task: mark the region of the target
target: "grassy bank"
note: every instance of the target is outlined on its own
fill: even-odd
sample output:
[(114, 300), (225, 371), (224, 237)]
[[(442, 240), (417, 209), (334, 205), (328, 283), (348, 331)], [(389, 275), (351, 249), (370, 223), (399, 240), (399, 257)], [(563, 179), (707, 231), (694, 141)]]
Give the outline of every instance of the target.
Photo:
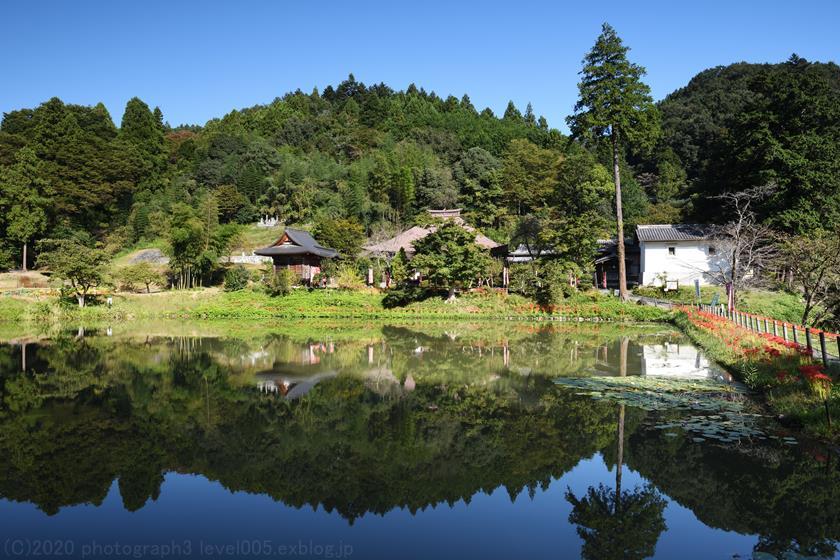
[[(737, 305), (738, 310), (753, 314), (760, 315), (795, 324), (800, 324), (804, 310), (804, 302), (799, 295), (781, 291), (761, 290), (746, 290), (739, 293)], [(694, 287), (683, 286), (676, 290), (664, 292), (659, 288), (647, 286), (634, 289), (633, 293), (640, 296), (654, 298), (687, 305), (698, 303)], [(710, 304), (716, 295), (719, 303), (726, 303), (726, 297), (724, 288), (717, 286), (701, 286), (701, 303)]]
[(284, 297), (271, 297), (259, 291), (245, 290), (234, 292), (224, 292), (214, 288), (146, 294), (115, 295), (111, 309), (99, 302), (81, 309), (71, 304), (59, 303), (55, 297), (22, 299), (0, 298), (0, 316), (10, 320), (22, 320), (40, 322), (70, 321), (85, 323), (121, 320), (165, 318), (192, 319), (261, 319), (301, 317), (474, 319), (518, 318), (522, 319), (577, 318), (617, 321), (663, 321), (671, 318), (669, 313), (657, 308), (621, 302), (616, 299), (596, 294), (581, 294), (567, 300), (550, 311), (542, 309), (521, 296), (496, 293), (466, 293), (450, 303), (435, 297), (401, 307), (387, 308), (383, 305), (383, 294), (373, 291), (311, 290), (299, 289)]
[[(763, 398), (771, 412), (790, 428), (803, 431), (820, 438), (840, 443), (840, 371), (826, 371), (802, 346), (771, 335), (754, 333), (741, 328), (723, 318), (690, 308), (675, 315), (675, 323), (697, 344), (704, 348), (708, 355), (728, 370)], [(825, 408), (830, 412), (833, 423), (829, 425)]]

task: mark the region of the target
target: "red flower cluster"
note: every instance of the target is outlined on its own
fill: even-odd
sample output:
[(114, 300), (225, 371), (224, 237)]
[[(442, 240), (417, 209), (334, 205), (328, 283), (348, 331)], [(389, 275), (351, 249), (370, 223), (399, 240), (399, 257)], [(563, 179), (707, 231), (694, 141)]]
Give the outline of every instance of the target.
[(798, 368), (803, 378), (809, 381), (814, 381), (819, 380), (831, 383), (832, 379), (824, 373), (824, 368), (820, 365), (810, 364), (812, 365), (803, 365)]
[(765, 345), (764, 348), (764, 352), (770, 356), (775, 358), (776, 357), (780, 357), (782, 352), (778, 349), (774, 347), (769, 345)]

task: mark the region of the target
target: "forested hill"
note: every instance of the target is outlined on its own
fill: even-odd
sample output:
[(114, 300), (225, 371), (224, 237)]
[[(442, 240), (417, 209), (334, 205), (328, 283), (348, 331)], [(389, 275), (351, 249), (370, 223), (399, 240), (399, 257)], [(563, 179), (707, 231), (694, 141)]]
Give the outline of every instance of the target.
[(761, 216), (778, 228), (804, 233), (840, 223), (840, 67), (833, 63), (812, 63), (794, 55), (786, 62), (778, 64), (756, 64), (740, 63), (705, 70), (693, 78), (687, 86), (672, 93), (659, 103), (663, 122), (662, 153), (671, 153), (684, 170), (687, 189), (677, 197), (690, 198), (689, 215), (697, 219), (718, 213), (719, 202), (711, 197), (721, 192), (742, 190), (760, 184), (776, 184), (776, 194), (761, 207)]
[[(310, 225), (339, 218), (371, 235), (391, 231), (415, 221), (424, 208), (461, 206), (470, 220), (499, 241), (508, 241), (523, 216), (548, 212), (557, 242), (572, 247), (576, 238), (609, 235), (613, 213), (608, 151), (596, 146), (583, 146), (552, 129), (528, 106), (523, 112), (510, 103), (501, 118), (473, 106), (468, 96), (443, 98), (412, 85), (402, 92), (381, 84), (367, 86), (351, 77), (322, 91), (290, 93), (268, 104), (235, 111), (200, 126), (169, 127), (161, 111), (136, 98), (129, 101), (118, 129), (102, 103), (92, 107), (65, 104), (55, 97), (36, 108), (6, 112), (0, 127), (0, 269), (20, 260), (21, 246), (48, 237), (76, 236), (117, 251), (141, 241), (171, 240), (172, 227), (212, 230), (220, 224), (254, 222), (260, 215), (276, 215), (283, 223)], [(810, 63), (795, 57), (786, 63), (770, 65), (739, 64), (707, 70), (659, 103), (664, 131), (654, 152), (640, 155), (629, 149), (622, 170), (625, 225), (684, 220), (721, 221), (727, 218), (713, 194), (768, 183), (777, 185), (775, 196), (761, 210), (762, 218), (785, 230), (804, 232), (840, 224), (840, 71), (835, 64)]]
[(527, 212), (529, 205), (541, 204), (524, 167), (533, 159), (543, 175), (553, 172), (565, 144), (563, 136), (535, 116), (530, 106), (522, 113), (511, 103), (503, 117), (475, 109), (468, 96), (443, 98), (413, 86), (398, 92), (383, 84), (366, 86), (351, 77), (324, 92), (292, 92), (266, 105), (239, 110), (199, 126), (168, 127), (159, 108), (153, 110), (136, 97), (128, 102), (119, 130), (102, 104), (92, 107), (65, 104), (55, 97), (34, 109), (23, 109), (5, 114), (0, 131), (0, 164), (5, 169), (4, 189), (30, 194), (16, 203), (15, 219), (0, 219), (0, 231), (7, 246), (71, 230), (81, 230), (122, 245), (163, 236), (173, 204), (184, 203), (197, 209), (212, 195), (222, 221), (250, 222), (262, 215), (275, 215), (287, 223), (310, 223), (324, 216), (350, 218), (368, 228), (409, 222), (420, 208), (464, 205), (480, 225), (491, 228), (510, 226), (506, 214)]

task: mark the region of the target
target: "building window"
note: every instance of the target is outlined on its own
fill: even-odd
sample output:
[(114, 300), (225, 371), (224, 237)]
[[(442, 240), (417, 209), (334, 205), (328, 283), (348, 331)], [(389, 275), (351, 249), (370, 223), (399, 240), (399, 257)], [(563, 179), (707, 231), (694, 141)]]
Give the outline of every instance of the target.
[(711, 255), (716, 255), (716, 247), (714, 246), (709, 246), (708, 249), (708, 253), (711, 257)]
[(677, 249), (673, 246), (669, 246), (668, 249), (668, 255), (671, 256), (675, 256), (675, 249)]

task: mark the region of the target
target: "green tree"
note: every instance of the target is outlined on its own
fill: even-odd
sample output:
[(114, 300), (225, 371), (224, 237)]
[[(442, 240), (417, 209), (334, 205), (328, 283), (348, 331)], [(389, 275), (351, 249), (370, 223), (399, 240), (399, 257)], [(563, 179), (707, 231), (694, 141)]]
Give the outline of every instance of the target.
[(79, 307), (85, 307), (86, 297), (91, 290), (103, 283), (105, 275), (105, 266), (108, 259), (106, 253), (100, 249), (91, 247), (74, 238), (66, 239), (43, 239), (38, 244), (39, 250), (38, 263), (39, 267), (49, 270), (53, 276), (69, 283), (74, 295), (78, 302)]
[(780, 247), (778, 267), (782, 270), (787, 270), (793, 285), (800, 292), (805, 304), (800, 324), (807, 326), (820, 323), (831, 311), (828, 303), (840, 293), (840, 225), (835, 232), (818, 234), (809, 236), (789, 236), (783, 239)]
[(342, 218), (336, 219), (325, 218), (319, 221), (314, 229), (313, 234), (316, 240), (320, 242), (323, 246), (337, 250), (342, 259), (355, 259), (358, 255), (365, 237), (365, 232), (363, 226), (355, 220)]
[(578, 533), (583, 540), (581, 554), (583, 558), (590, 560), (640, 560), (653, 556), (660, 534), (666, 529), (663, 513), (667, 501), (650, 485), (630, 491), (613, 491), (602, 484), (597, 487), (590, 487), (584, 497), (578, 498), (569, 490), (566, 495), (567, 499), (572, 506), (572, 511), (569, 517), (570, 522), (578, 525)]
[(520, 111), (516, 107), (512, 100), (507, 103), (506, 109), (502, 118), (507, 121), (519, 122), (523, 122), (523, 117)]
[(550, 194), (553, 189), (561, 157), (558, 152), (538, 147), (527, 139), (514, 139), (509, 144), (505, 152), (502, 162), (501, 180), (505, 193), (506, 203), (509, 211), (516, 215), (522, 215), (548, 203)]
[(611, 180), (608, 171), (587, 152), (581, 152), (567, 157), (555, 166), (552, 181), (552, 189), (545, 199), (545, 206), (519, 219), (512, 238), (513, 243), (524, 245), (532, 257), (538, 259), (549, 254), (551, 259), (560, 262), (552, 265), (542, 272), (556, 279), (560, 270), (566, 277), (565, 284), (568, 285), (568, 274), (579, 277), (591, 268), (598, 246), (597, 241), (606, 230), (606, 223), (600, 212), (600, 205), (611, 189)]
[(185, 204), (179, 203), (172, 206), (168, 244), (168, 250), (171, 260), (170, 265), (177, 277), (177, 286), (182, 289), (192, 287), (197, 280), (195, 272), (201, 256), (206, 246), (207, 240), (204, 223), (196, 216), (194, 209)]
[(447, 223), (440, 227), (433, 233), (419, 240), (414, 243), (415, 253), (411, 263), (433, 286), (448, 289), (448, 301), (454, 300), (456, 288), (465, 286), (483, 276), (487, 270), (490, 258), (486, 251), (475, 244), (475, 233), (467, 231), (457, 224)]
[(400, 286), (408, 279), (408, 275), (410, 271), (410, 265), (404, 248), (401, 247), (395, 256), (391, 259), (390, 266), (390, 273), (391, 279), (396, 286)]
[(501, 184), (501, 162), (489, 152), (479, 147), (475, 147), (466, 151), (463, 156), (454, 166), (453, 176), (459, 187), (461, 202), (469, 209), (473, 223), (482, 226), (492, 226), (498, 224), (500, 217), (504, 214), (503, 203), (503, 190)]
[(398, 210), (403, 218), (410, 218), (413, 213), (413, 207), (415, 199), (415, 192), (414, 179), (410, 168), (403, 166), (392, 176), (391, 183), (391, 188), (392, 194), (391, 198), (392, 206)]
[(141, 262), (125, 266), (116, 271), (115, 276), (125, 288), (132, 289), (136, 286), (145, 286), (146, 292), (150, 293), (151, 284), (156, 284), (160, 286), (165, 286), (165, 279), (158, 269), (148, 262)]
[(602, 27), (602, 32), (591, 51), (584, 58), (579, 87), (579, 99), (575, 106), (575, 113), (566, 119), (574, 136), (584, 138), (609, 138), (611, 144), (615, 190), (620, 296), (625, 301), (628, 297), (626, 282), (624, 235), (620, 170), (620, 159), (624, 144), (637, 148), (649, 147), (655, 140), (659, 131), (658, 111), (652, 101), (649, 87), (640, 80), (645, 74), (644, 68), (627, 60), (628, 47), (624, 46), (613, 28), (605, 23)]
[(161, 114), (159, 109), (151, 110), (148, 105), (135, 96), (127, 102), (119, 133), (120, 139), (129, 147), (138, 151), (144, 168), (144, 174), (160, 173), (163, 169), (165, 164), (165, 132)]
[(238, 218), (244, 217), (245, 211), (251, 208), (250, 202), (247, 196), (238, 191), (236, 187), (232, 185), (221, 185), (215, 190), (214, 195), (218, 209), (218, 216), (222, 223), (226, 223), (234, 221), (239, 221)]
[(6, 229), (5, 233), (8, 238), (22, 244), (22, 270), (26, 272), (28, 259), (27, 250), (30, 242), (45, 231), (48, 223), (47, 210), (51, 203), (52, 190), (49, 183), (43, 178), (43, 166), (32, 148), (20, 149), (16, 155), (16, 164), (7, 168), (0, 168), (0, 208), (4, 213), (3, 219)]

